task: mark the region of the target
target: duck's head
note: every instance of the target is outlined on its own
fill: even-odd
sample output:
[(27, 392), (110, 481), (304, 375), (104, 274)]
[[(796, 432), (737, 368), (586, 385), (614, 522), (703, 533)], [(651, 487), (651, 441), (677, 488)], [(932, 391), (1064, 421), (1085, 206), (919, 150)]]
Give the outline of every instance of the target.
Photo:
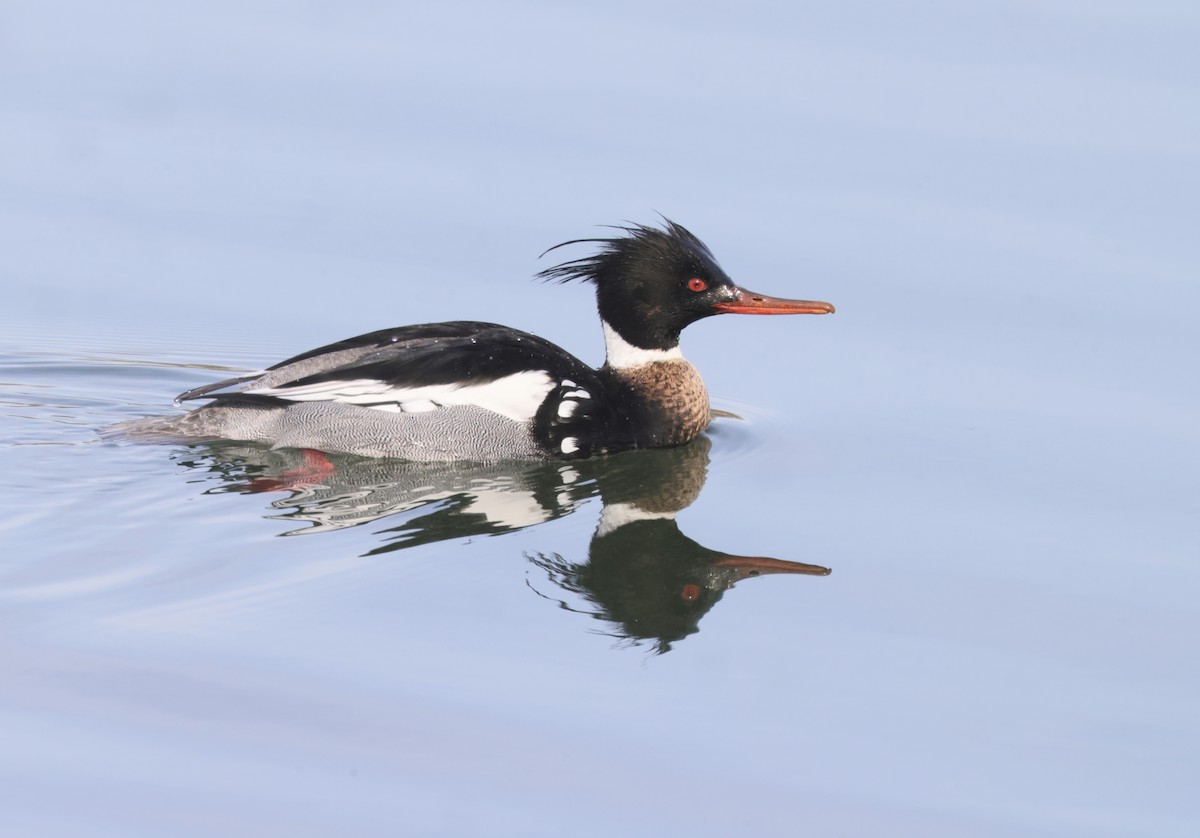
[(606, 326), (632, 347), (642, 350), (672, 350), (678, 346), (680, 333), (686, 326), (702, 318), (718, 314), (824, 314), (834, 312), (834, 306), (825, 302), (773, 298), (738, 287), (720, 266), (706, 244), (681, 225), (664, 218), (663, 228), (635, 225), (616, 227), (625, 235), (609, 238), (581, 239), (560, 244), (550, 250), (576, 243), (595, 243), (601, 245), (598, 253), (543, 270), (538, 276), (548, 280), (563, 282), (579, 279), (595, 284), (599, 313)]

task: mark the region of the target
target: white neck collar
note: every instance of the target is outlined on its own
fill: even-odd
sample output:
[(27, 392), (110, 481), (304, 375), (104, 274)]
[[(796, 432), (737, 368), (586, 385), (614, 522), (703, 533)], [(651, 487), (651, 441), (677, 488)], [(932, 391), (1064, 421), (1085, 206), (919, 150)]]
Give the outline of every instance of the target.
[(639, 521), (650, 520), (670, 520), (675, 518), (677, 513), (673, 512), (653, 512), (645, 510), (633, 503), (607, 503), (602, 509), (599, 523), (595, 535), (597, 537), (604, 536), (625, 525)]
[(682, 352), (678, 346), (666, 350), (658, 349), (643, 349), (632, 345), (622, 338), (607, 322), (602, 320), (602, 326), (605, 340), (607, 365), (614, 369), (625, 369), (644, 366), (650, 363), (678, 360), (683, 360)]

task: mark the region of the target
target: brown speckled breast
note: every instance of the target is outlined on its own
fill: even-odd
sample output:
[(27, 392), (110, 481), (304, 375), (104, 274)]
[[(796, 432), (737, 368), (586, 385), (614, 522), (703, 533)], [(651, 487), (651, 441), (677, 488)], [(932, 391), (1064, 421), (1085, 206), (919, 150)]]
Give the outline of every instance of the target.
[(709, 424), (711, 417), (708, 392), (696, 368), (683, 359), (656, 362), (637, 367), (613, 370), (615, 377), (641, 401), (646, 412), (637, 434), (639, 446), (667, 446), (684, 444), (698, 436)]

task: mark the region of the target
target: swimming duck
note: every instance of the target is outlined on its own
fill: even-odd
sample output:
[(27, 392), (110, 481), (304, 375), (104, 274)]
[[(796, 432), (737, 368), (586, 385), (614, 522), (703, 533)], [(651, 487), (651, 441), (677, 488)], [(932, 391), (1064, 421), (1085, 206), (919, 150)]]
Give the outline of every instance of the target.
[(607, 352), (604, 365), (596, 370), (542, 337), (490, 322), (455, 321), (380, 330), (304, 352), (266, 369), (182, 392), (176, 402), (209, 401), (183, 416), (127, 422), (127, 434), (177, 441), (229, 439), (336, 453), (430, 461), (547, 458), (575, 459), (630, 449), (681, 445), (694, 439), (712, 420), (708, 394), (698, 371), (683, 357), (679, 345), (681, 331), (692, 322), (717, 314), (826, 314), (835, 311), (830, 303), (772, 298), (737, 287), (698, 237), (666, 218), (662, 226), (626, 225), (613, 237), (572, 240), (550, 249), (585, 243), (599, 245), (596, 253), (543, 270), (538, 276), (554, 282), (583, 281), (593, 283)]

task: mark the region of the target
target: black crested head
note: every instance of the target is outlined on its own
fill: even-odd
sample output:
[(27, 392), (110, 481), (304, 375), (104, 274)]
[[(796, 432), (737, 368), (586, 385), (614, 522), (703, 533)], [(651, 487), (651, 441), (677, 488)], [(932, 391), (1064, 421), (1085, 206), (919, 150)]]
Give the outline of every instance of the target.
[(598, 253), (543, 270), (537, 276), (548, 281), (565, 282), (576, 280), (592, 282), (596, 287), (598, 308), (602, 319), (630, 344), (643, 349), (670, 349), (678, 345), (680, 331), (692, 322), (720, 312), (714, 305), (730, 300), (736, 288), (706, 245), (683, 226), (664, 218), (663, 228), (634, 224), (614, 227), (626, 235), (607, 238), (576, 239), (550, 248), (546, 253), (568, 245), (590, 243), (601, 245)]

